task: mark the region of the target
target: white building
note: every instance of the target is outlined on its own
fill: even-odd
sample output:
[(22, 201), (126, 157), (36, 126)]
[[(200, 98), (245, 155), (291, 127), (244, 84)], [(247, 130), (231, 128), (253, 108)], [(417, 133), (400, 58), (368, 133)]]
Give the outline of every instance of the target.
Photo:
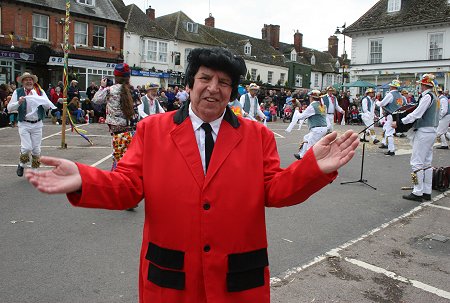
[(401, 80), (403, 86), (412, 91), (418, 91), (415, 82), (425, 73), (434, 73), (439, 84), (447, 89), (450, 87), (450, 26), (450, 0), (431, 0), (427, 1), (415, 0), (380, 0), (368, 11), (353, 24), (344, 30), (344, 34), (352, 38), (352, 52), (350, 72), (351, 82), (360, 79), (379, 85), (385, 84), (396, 78)]

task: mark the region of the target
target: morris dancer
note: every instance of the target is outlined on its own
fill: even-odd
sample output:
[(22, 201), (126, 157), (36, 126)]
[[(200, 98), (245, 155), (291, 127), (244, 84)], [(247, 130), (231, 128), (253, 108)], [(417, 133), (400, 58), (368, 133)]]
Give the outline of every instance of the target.
[(433, 74), (424, 74), (421, 79), (417, 83), (421, 85), (421, 93), (418, 100), (418, 105), (416, 109), (401, 120), (401, 124), (407, 124), (414, 123), (413, 126), (414, 131), (411, 138), (412, 152), (410, 163), (412, 168), (412, 172), (414, 187), (412, 192), (408, 195), (403, 195), (403, 199), (411, 200), (419, 202), (431, 200), (432, 184), (432, 165), (433, 147), (436, 137), (436, 128), (439, 122), (439, 100), (432, 91), (435, 84), (434, 80), (435, 78)]
[(448, 129), (450, 122), (450, 101), (443, 93), (443, 89), (439, 86), (437, 90), (438, 91), (440, 104), (440, 112), (439, 117), (440, 119), (437, 131), (437, 137), (440, 138), (441, 144), (437, 149), (449, 149), (447, 139), (450, 140), (450, 133)]
[(24, 168), (30, 160), (29, 154), (31, 153), (31, 168), (38, 168), (40, 165), (41, 145), (42, 137), (43, 121), (46, 111), (51, 108), (56, 108), (43, 91), (38, 84), (38, 80), (37, 76), (25, 71), (17, 80), (22, 83), (22, 87), (14, 90), (11, 100), (8, 104), (7, 108), (9, 112), (18, 110), (18, 128), (21, 141), (20, 160), (16, 172), (19, 177), (23, 177)]
[(327, 91), (327, 95), (323, 96), (322, 101), (322, 103), (326, 106), (327, 110), (327, 124), (328, 132), (332, 132), (334, 128), (334, 119), (335, 111), (337, 111), (344, 115), (343, 116), (342, 121), (345, 121), (345, 111), (340, 107), (334, 94), (336, 91), (332, 86), (328, 86), (326, 90)]
[(142, 119), (150, 115), (161, 113), (165, 113), (165, 111), (161, 105), (158, 99), (157, 92), (159, 88), (159, 85), (155, 83), (148, 83), (145, 87), (146, 91), (146, 95), (140, 98), (142, 103), (138, 106), (138, 110), (140, 118), (141, 119)]
[(304, 120), (308, 117), (308, 125), (310, 132), (304, 136), (304, 140), (300, 147), (300, 151), (293, 156), (298, 160), (302, 159), (306, 152), (323, 137), (327, 134), (327, 121), (326, 117), (327, 107), (323, 103), (321, 99), (321, 94), (319, 90), (312, 90), (310, 93), (310, 105), (299, 115), (298, 120)]
[(255, 83), (251, 83), (248, 87), (248, 93), (245, 94), (240, 97), (240, 102), (243, 108), (243, 117), (247, 117), (251, 119), (252, 120), (256, 120), (256, 117), (260, 117), (262, 121), (265, 121), (266, 117), (262, 111), (261, 110), (259, 105), (257, 96), (256, 95), (260, 87), (256, 84)]
[[(370, 88), (365, 91), (366, 96), (362, 100), (362, 112), (361, 117), (363, 121), (367, 128), (366, 132), (366, 136), (370, 137), (374, 145), (380, 142), (376, 137), (374, 127), (374, 123), (375, 113), (374, 115), (375, 107), (374, 96), (375, 92), (374, 92), (373, 88)], [(369, 140), (365, 140), (363, 135), (360, 139), (361, 142), (366, 141), (364, 142), (369, 142)]]

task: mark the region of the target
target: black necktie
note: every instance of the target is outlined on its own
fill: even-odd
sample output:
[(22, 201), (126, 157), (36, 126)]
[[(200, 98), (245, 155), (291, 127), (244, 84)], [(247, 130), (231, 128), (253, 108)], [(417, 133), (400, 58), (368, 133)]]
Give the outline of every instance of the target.
[(208, 166), (210, 161), (214, 146), (214, 142), (212, 134), (212, 128), (210, 124), (208, 123), (203, 123), (201, 126), (205, 132), (205, 171), (209, 170), (208, 169)]

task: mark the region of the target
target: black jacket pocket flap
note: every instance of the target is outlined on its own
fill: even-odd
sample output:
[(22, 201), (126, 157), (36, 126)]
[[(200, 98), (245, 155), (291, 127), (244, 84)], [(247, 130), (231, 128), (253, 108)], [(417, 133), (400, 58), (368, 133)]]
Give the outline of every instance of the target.
[(183, 269), (184, 263), (184, 256), (186, 254), (182, 251), (174, 250), (160, 247), (153, 243), (149, 242), (147, 253), (145, 258), (155, 264), (161, 267), (166, 268), (172, 269), (179, 270)]
[(230, 254), (228, 257), (228, 272), (231, 273), (243, 272), (248, 271), (253, 269), (262, 268), (269, 265), (268, 258), (267, 247), (262, 249), (256, 250), (243, 253)]

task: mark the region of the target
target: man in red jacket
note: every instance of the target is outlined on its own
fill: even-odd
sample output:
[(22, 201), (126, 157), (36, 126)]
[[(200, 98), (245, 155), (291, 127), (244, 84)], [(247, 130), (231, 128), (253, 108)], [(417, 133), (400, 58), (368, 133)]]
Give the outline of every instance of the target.
[[(66, 193), (73, 206), (113, 209), (125, 209), (135, 205), (144, 197), (146, 204), (139, 276), (139, 302), (190, 303), (246, 303), (251, 302), (270, 303), (270, 293), (265, 216), (265, 207), (280, 207), (298, 204), (336, 178), (338, 169), (351, 159), (358, 144), (357, 135), (350, 130), (338, 138), (336, 132), (325, 137), (306, 153), (301, 162), (297, 161), (285, 169), (281, 168), (273, 133), (263, 125), (234, 115), (226, 104), (236, 98), (240, 77), (247, 75), (244, 60), (221, 48), (192, 50), (188, 59), (186, 82), (190, 98), (177, 112), (151, 116), (140, 122), (132, 143), (114, 172), (102, 171), (96, 168), (62, 159), (43, 157), (41, 162), (56, 167), (50, 171), (26, 171), (26, 177), (39, 190), (46, 193)], [(229, 190), (229, 180), (237, 175), (246, 180), (245, 185)], [(184, 179), (182, 183), (168, 183), (163, 181), (175, 177)]]

